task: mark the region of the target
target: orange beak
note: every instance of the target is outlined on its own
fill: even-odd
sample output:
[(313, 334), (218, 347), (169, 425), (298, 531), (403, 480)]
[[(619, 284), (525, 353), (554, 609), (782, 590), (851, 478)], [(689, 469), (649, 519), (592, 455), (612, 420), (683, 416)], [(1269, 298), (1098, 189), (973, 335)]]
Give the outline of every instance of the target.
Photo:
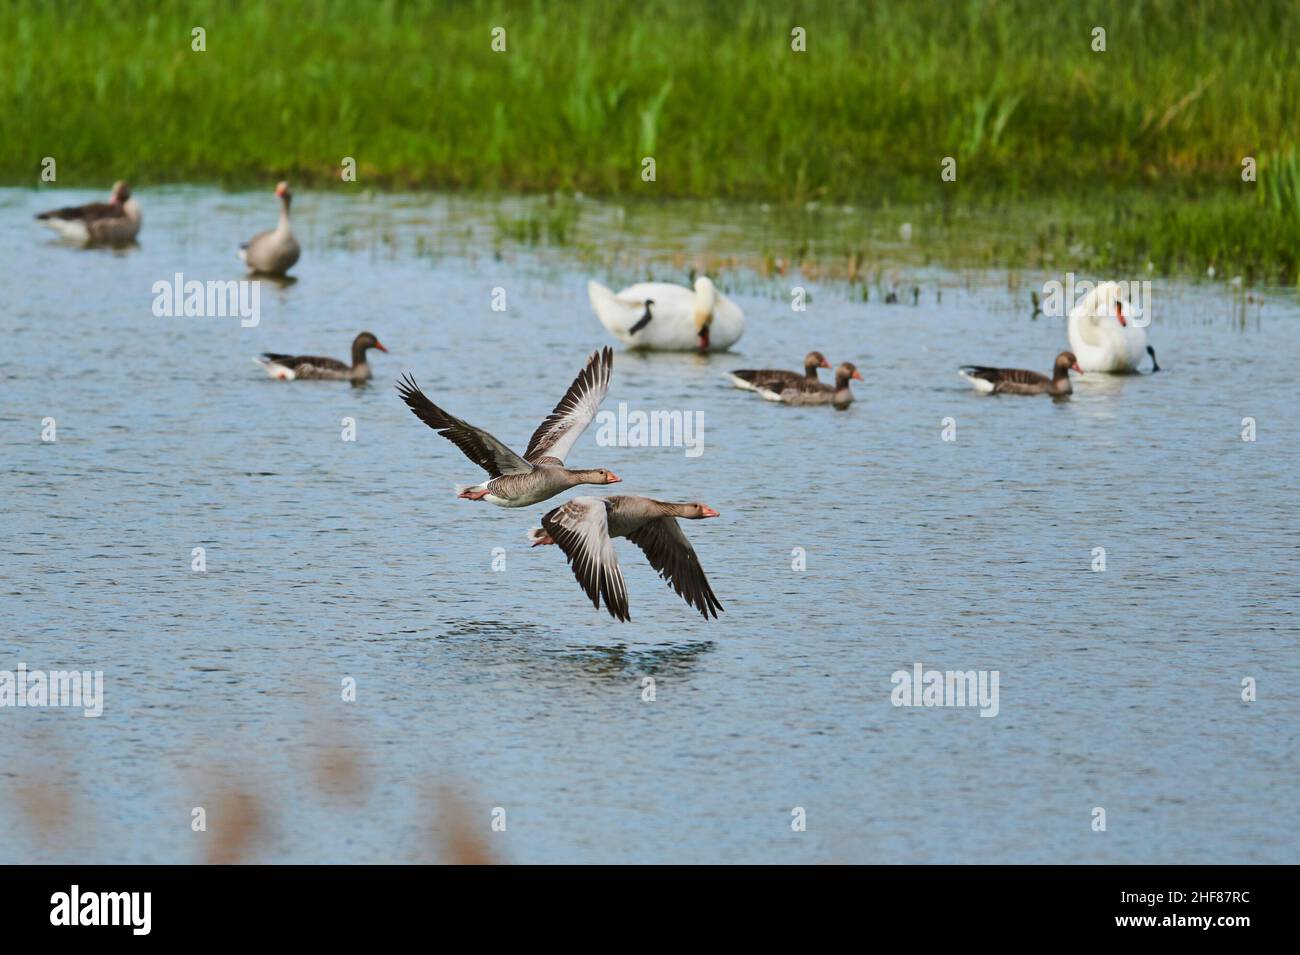
[(620, 483), (622, 479), (620, 478), (612, 472), (609, 472), (606, 482), (608, 484), (616, 483)]
[(857, 369), (852, 373), (851, 378), (860, 381), (864, 381), (862, 374)]
[(819, 366), (821, 368), (828, 369), (833, 368), (829, 361), (823, 358)]
[(1070, 366), (1072, 370), (1081, 374), (1083, 373), (1083, 371), (1077, 362), (1077, 361)]
[(378, 349), (383, 352), (388, 353), (388, 349), (380, 342), (376, 341), (374, 347)]
[(701, 505), (701, 513), (703, 518), (711, 518), (720, 516), (719, 512), (707, 506)]

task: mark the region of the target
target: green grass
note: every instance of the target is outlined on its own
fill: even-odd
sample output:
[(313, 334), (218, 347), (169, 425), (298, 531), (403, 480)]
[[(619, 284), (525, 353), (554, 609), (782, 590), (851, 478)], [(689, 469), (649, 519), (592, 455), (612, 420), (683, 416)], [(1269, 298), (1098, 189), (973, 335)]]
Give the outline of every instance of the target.
[[(852, 0), (775, 3), (762, 0), (537, 0), (533, 3), (336, 0), (174, 4), (9, 0), (0, 39), (0, 179), (36, 183), (42, 156), (57, 158), (60, 184), (101, 185), (120, 175), (141, 183), (168, 181), (334, 180), (343, 156), (356, 157), (360, 186), (425, 187), (803, 202), (949, 202), (991, 207), (1023, 199), (1073, 198), (1099, 256), (1185, 269), (1225, 260), (1259, 275), (1297, 276), (1297, 108), (1300, 104), (1300, 5), (1291, 0), (1071, 0)], [(958, 181), (942, 184), (938, 170), (945, 155), (958, 159)], [(1260, 160), (1259, 182), (1240, 181), (1244, 156)], [(191, 52), (191, 28), (206, 28), (207, 52)], [(495, 25), (507, 28), (507, 53), (490, 49)], [(807, 31), (807, 52), (791, 52), (790, 30)], [(656, 158), (656, 182), (641, 181), (641, 158)], [(1107, 29), (1105, 54), (1089, 46), (1096, 25)]]

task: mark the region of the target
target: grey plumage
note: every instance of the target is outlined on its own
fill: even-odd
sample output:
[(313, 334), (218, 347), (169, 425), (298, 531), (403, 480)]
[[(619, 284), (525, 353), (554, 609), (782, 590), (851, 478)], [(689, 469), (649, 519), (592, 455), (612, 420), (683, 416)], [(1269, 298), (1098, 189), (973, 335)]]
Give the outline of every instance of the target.
[(408, 374), (398, 385), (399, 394), (418, 419), (455, 444), (469, 459), (486, 471), (490, 479), (482, 484), (462, 487), (458, 496), (473, 500), (485, 499), (499, 506), (518, 507), (531, 505), (580, 484), (611, 484), (621, 480), (607, 469), (569, 469), (563, 462), (594, 416), (609, 387), (614, 353), (608, 347), (593, 353), (557, 405), (535, 431), (522, 458), (490, 433), (448, 413), (429, 399)]
[(626, 584), (611, 540), (623, 536), (640, 548), (650, 564), (679, 596), (708, 619), (724, 609), (710, 586), (695, 552), (676, 519), (701, 519), (718, 516), (717, 512), (699, 503), (684, 504), (663, 502), (637, 495), (617, 495), (606, 498), (578, 497), (550, 511), (542, 518), (542, 525), (528, 534), (534, 545), (555, 544), (564, 552), (578, 582), (597, 608), (603, 602), (610, 615), (621, 621), (630, 620)]

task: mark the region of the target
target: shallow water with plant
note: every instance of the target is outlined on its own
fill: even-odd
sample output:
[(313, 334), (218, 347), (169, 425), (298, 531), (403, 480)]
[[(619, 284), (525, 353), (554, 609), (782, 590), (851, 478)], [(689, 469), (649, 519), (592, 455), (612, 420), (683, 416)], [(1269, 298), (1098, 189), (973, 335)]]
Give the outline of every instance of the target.
[[(1048, 260), (999, 252), (996, 236), (1022, 234), (1015, 221), (972, 222), (964, 233), (910, 210), (878, 222), (837, 206), (791, 211), (722, 203), (632, 204), (395, 194), (340, 198), (301, 192), (294, 209), (304, 254), (291, 285), (262, 285), (261, 319), (155, 317), (152, 284), (173, 278), (241, 279), (235, 244), (269, 223), (269, 195), (180, 187), (140, 191), (146, 220), (137, 248), (78, 251), (17, 226), (0, 233), (3, 408), (0, 668), (103, 670), (103, 716), (49, 708), (0, 709), (0, 861), (155, 862), (211, 860), (224, 812), (244, 817), (243, 861), (410, 861), (442, 858), (449, 788), (493, 857), (512, 862), (1295, 862), (1300, 815), (1295, 491), (1300, 455), (1294, 406), (1300, 306), (1289, 289), (1151, 278), (1159, 374), (1078, 380), (1071, 400), (977, 397), (955, 374), (967, 362), (1046, 369), (1067, 340), (1062, 319), (1033, 316), (1029, 294), (1070, 267), (1066, 249)], [(616, 471), (625, 491), (710, 504), (723, 516), (685, 526), (726, 612), (706, 623), (663, 585), (627, 541), (619, 544), (634, 620), (620, 625), (585, 601), (560, 554), (525, 541), (545, 507), (506, 511), (455, 499), (452, 484), (478, 479), (473, 464), (408, 413), (392, 385), (406, 371), (450, 410), (519, 445), (606, 336), (587, 305), (584, 281), (684, 280), (705, 270), (746, 310), (748, 329), (733, 355), (617, 354), (607, 408), (700, 412), (704, 447), (601, 447), (589, 430), (571, 460)], [(793, 366), (813, 347), (864, 371), (849, 411), (779, 407), (729, 387), (728, 367)], [(249, 359), (262, 350), (337, 355), (365, 328), (385, 342), (371, 386), (270, 381)], [(998, 710), (891, 706), (892, 675), (915, 665), (1000, 673)], [(11, 224), (81, 194), (0, 189), (0, 215)], [(808, 291), (807, 311), (791, 310), (792, 287)], [(208, 833), (191, 830), (198, 806), (208, 809)]]

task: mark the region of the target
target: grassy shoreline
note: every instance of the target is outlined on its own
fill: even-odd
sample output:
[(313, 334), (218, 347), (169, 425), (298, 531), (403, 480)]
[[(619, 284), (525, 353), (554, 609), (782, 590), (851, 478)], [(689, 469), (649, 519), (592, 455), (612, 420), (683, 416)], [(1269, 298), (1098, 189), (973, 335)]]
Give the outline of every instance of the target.
[[(296, 0), (267, 3), (200, 2), (164, 7), (129, 1), (12, 0), (0, 39), (0, 179), (14, 185), (36, 182), (43, 156), (57, 159), (60, 184), (99, 186), (120, 175), (139, 181), (245, 182), (286, 176), (308, 183), (338, 182), (343, 156), (356, 158), (359, 187), (583, 192), (648, 198), (707, 197), (787, 203), (949, 203), (979, 207), (1056, 197), (1105, 264), (1153, 261), (1164, 270), (1204, 269), (1208, 264), (1294, 282), (1300, 253), (1300, 184), (1294, 109), (1300, 101), (1300, 6), (1288, 0), (1160, 0), (1048, 4), (1035, 0), (916, 0), (870, 4), (808, 0), (795, 9), (753, 0), (725, 4), (668, 0), (572, 0), (566, 3)], [(1242, 182), (1241, 160), (1250, 155), (1259, 165), (1257, 182)], [(957, 162), (957, 181), (941, 182), (940, 163), (948, 155)], [(806, 31), (806, 52), (790, 50), (795, 25)], [(656, 181), (640, 178), (644, 156), (655, 157)], [(191, 50), (194, 27), (205, 29), (206, 51)], [(505, 52), (492, 50), (492, 29), (505, 28)], [(1097, 26), (1106, 28), (1106, 52), (1091, 49)]]

